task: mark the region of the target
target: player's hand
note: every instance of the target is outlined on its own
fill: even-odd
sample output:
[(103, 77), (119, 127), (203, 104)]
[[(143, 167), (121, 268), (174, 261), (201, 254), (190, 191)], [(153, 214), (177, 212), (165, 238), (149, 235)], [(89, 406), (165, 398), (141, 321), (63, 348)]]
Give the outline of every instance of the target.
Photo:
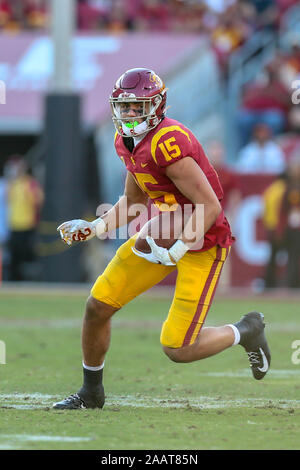
[(107, 231), (107, 226), (104, 220), (100, 217), (91, 222), (86, 221), (81, 219), (76, 219), (62, 223), (57, 229), (60, 233), (60, 235), (63, 241), (70, 246), (73, 241), (85, 241), (89, 240), (95, 236), (100, 237), (103, 233)]
[(162, 264), (168, 266), (175, 266), (180, 259), (188, 250), (188, 248), (181, 240), (177, 240), (173, 246), (169, 250), (165, 248), (161, 247), (157, 245), (152, 237), (148, 236), (147, 235), (146, 239), (151, 249), (151, 253), (144, 253), (137, 250), (133, 247), (132, 250), (136, 255), (144, 258), (150, 262), (158, 264)]
[(92, 222), (87, 221), (79, 219), (73, 219), (75, 220), (68, 221), (63, 223), (57, 227), (57, 231), (59, 231), (61, 237), (64, 242), (70, 246), (75, 241), (86, 241), (92, 239), (96, 234), (96, 229)]

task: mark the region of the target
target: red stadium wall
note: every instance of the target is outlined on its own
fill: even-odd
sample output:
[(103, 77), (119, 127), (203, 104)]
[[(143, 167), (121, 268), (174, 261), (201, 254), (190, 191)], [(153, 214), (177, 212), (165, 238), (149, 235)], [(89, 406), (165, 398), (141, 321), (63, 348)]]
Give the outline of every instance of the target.
[(231, 257), (231, 285), (234, 287), (242, 287), (251, 286), (253, 282), (257, 279), (263, 278), (266, 264), (269, 256), (269, 245), (266, 237), (266, 233), (262, 221), (263, 204), (262, 197), (263, 192), (274, 179), (272, 175), (265, 175), (256, 174), (252, 175), (239, 175), (242, 198), (237, 211), (236, 221), (233, 230), (236, 240), (230, 255)]

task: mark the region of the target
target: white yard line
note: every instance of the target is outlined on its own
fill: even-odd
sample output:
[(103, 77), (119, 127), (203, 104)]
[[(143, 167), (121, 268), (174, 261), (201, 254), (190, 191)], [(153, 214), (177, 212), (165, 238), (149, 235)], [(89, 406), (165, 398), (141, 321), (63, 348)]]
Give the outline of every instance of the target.
[(58, 442), (69, 443), (86, 442), (92, 440), (91, 438), (83, 437), (58, 436), (42, 435), (20, 434), (0, 434), (0, 442), (1, 440), (0, 450), (8, 450), (12, 449), (17, 450), (23, 448), (22, 444), (26, 443), (37, 442), (45, 442), (43, 443)]
[(73, 442), (90, 441), (91, 439), (92, 438), (80, 437), (58, 436), (37, 435), (17, 434), (0, 434), (0, 439), (6, 439), (15, 441), (15, 440), (19, 441), (28, 442), (34, 442), (38, 441), (45, 442)]
[[(119, 396), (112, 395), (107, 397), (106, 402), (106, 407), (122, 407), (145, 408), (185, 408), (194, 407), (200, 409), (207, 409), (251, 407), (267, 407), (292, 408), (300, 409), (300, 400), (288, 400), (280, 398), (239, 398), (239, 397), (227, 399), (219, 396), (214, 397), (208, 396), (191, 397), (185, 398), (173, 396), (174, 397), (153, 397), (129, 395)], [(14, 394), (0, 394), (0, 407), (10, 409), (36, 409), (51, 408), (53, 403), (64, 397), (62, 397), (40, 394)]]
[(173, 397), (174, 398), (157, 398), (129, 396), (119, 397), (112, 397), (107, 401), (107, 405), (124, 406), (144, 408), (186, 408), (209, 409), (231, 408), (252, 407), (270, 407), (272, 406), (284, 408), (288, 408), (292, 407), (296, 408), (300, 408), (300, 400), (289, 400), (262, 398), (236, 398), (227, 400), (220, 397), (200, 396), (196, 398), (194, 397), (190, 397), (186, 399)]

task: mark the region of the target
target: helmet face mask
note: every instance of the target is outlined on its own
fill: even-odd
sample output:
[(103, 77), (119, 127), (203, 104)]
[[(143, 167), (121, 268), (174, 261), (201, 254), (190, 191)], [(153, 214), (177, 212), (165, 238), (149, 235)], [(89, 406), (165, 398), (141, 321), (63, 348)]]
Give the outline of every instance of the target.
[[(146, 69), (131, 69), (123, 74), (118, 80), (110, 97), (110, 101), (112, 113), (112, 119), (116, 129), (119, 134), (125, 137), (137, 137), (155, 128), (161, 121), (165, 115), (166, 93), (166, 89), (162, 81), (152, 70)], [(141, 127), (137, 125), (144, 123)]]

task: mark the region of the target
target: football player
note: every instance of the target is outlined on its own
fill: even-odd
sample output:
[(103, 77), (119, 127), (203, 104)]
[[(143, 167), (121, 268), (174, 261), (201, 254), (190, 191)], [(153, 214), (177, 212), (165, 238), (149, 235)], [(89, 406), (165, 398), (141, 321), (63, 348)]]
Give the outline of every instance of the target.
[[(55, 409), (102, 408), (104, 404), (103, 371), (106, 354), (109, 348), (112, 316), (127, 303), (162, 280), (173, 271), (178, 271), (173, 301), (161, 331), (160, 339), (164, 353), (173, 361), (185, 363), (200, 360), (216, 354), (234, 345), (240, 344), (247, 352), (254, 379), (262, 379), (270, 367), (270, 353), (264, 331), (264, 316), (259, 312), (246, 313), (239, 322), (216, 327), (202, 327), (211, 305), (222, 269), (234, 240), (227, 220), (221, 206), (223, 191), (217, 175), (196, 138), (191, 131), (178, 121), (166, 117), (166, 106), (167, 90), (161, 78), (151, 70), (143, 68), (135, 68), (124, 73), (117, 81), (110, 97), (113, 121), (116, 128), (115, 148), (127, 171), (124, 194), (110, 211), (92, 222), (73, 220), (65, 222), (58, 227), (62, 238), (69, 246), (74, 241), (85, 241), (130, 222), (136, 216), (129, 216), (130, 210), (134, 204), (141, 203), (146, 207), (149, 200), (161, 211), (172, 210), (187, 205), (193, 208), (181, 234), (169, 249), (159, 247), (151, 237), (146, 238), (152, 250), (149, 254), (138, 252), (134, 247), (136, 236), (129, 239), (118, 249), (114, 257), (96, 281), (87, 300), (82, 331), (83, 385), (76, 393), (53, 405)], [(191, 230), (197, 222), (196, 211), (197, 206), (204, 206), (203, 233)]]

